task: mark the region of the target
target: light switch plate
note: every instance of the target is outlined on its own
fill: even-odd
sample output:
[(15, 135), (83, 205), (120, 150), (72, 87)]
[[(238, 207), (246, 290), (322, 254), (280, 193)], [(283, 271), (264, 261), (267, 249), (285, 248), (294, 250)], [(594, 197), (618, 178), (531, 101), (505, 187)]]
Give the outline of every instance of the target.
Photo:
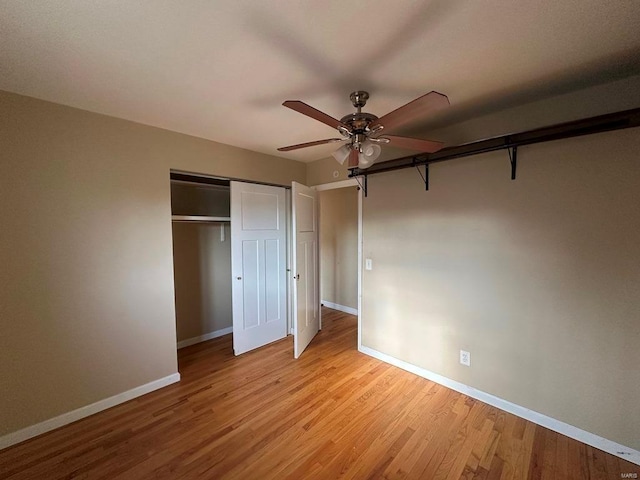
[(366, 260), (365, 258), (365, 269), (368, 270), (372, 270), (372, 259), (367, 258)]

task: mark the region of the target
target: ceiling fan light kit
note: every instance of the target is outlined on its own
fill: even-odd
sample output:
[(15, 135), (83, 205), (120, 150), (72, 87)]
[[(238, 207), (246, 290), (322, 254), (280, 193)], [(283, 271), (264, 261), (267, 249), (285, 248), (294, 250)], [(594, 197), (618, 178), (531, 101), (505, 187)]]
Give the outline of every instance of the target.
[(373, 164), (377, 160), (381, 153), (381, 147), (379, 144), (371, 142), (370, 140), (365, 140), (361, 146), (360, 151), (359, 157), (358, 168), (363, 169), (367, 168)]
[(424, 115), (449, 105), (448, 97), (439, 93), (432, 91), (381, 117), (361, 111), (369, 97), (369, 93), (365, 91), (355, 91), (350, 94), (350, 99), (357, 112), (347, 115), (338, 120), (300, 101), (285, 101), (282, 105), (321, 122), (336, 129), (343, 138), (335, 138), (310, 142), (278, 148), (279, 151), (289, 151), (329, 143), (343, 141), (347, 142), (331, 154), (341, 164), (348, 160), (348, 169), (364, 169), (374, 164), (381, 154), (381, 144), (387, 144), (419, 151), (423, 153), (433, 153), (441, 149), (444, 145), (440, 142), (391, 135), (383, 136), (383, 131), (396, 128)]
[(350, 154), (350, 150), (351, 150), (349, 145), (345, 144), (332, 153), (332, 156), (342, 165), (346, 161)]

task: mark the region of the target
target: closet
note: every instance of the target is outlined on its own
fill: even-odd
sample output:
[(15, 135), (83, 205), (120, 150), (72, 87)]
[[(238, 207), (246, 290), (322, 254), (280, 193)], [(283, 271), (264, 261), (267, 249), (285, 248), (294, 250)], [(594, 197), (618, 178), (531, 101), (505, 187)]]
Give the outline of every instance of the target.
[(177, 343), (178, 349), (232, 332), (231, 242), (230, 221), (230, 182), (226, 180), (198, 177), (171, 172), (171, 199)]
[(293, 330), (294, 336), (294, 357), (298, 357), (318, 331), (319, 325), (317, 196), (314, 190), (293, 181), (291, 190), (283, 186), (214, 178), (171, 172), (171, 193), (177, 344), (180, 348), (233, 332), (233, 349), (236, 356), (284, 338)]

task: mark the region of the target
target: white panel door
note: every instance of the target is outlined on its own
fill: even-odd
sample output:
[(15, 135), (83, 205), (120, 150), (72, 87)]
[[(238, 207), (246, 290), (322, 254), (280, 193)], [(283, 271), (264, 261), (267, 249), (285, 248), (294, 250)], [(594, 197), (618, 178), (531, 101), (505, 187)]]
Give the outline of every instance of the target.
[(287, 333), (286, 282), (286, 235), (285, 188), (238, 182), (231, 182), (231, 233), (232, 269), (233, 338), (234, 354), (238, 355), (285, 337)]
[(317, 193), (309, 187), (293, 182), (292, 186), (293, 234), (294, 284), (294, 303), (293, 307), (294, 319), (294, 357), (298, 358), (319, 330), (320, 321), (318, 267), (318, 242), (319, 244)]

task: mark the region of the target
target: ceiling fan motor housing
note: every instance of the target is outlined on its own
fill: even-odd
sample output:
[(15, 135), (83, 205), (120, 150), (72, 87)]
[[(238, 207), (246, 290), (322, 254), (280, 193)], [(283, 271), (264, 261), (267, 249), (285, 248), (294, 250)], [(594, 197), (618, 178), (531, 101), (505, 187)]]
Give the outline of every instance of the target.
[(341, 118), (340, 122), (350, 127), (351, 132), (355, 134), (364, 133), (369, 125), (373, 122), (379, 118), (373, 114), (362, 112), (355, 113), (349, 114)]

